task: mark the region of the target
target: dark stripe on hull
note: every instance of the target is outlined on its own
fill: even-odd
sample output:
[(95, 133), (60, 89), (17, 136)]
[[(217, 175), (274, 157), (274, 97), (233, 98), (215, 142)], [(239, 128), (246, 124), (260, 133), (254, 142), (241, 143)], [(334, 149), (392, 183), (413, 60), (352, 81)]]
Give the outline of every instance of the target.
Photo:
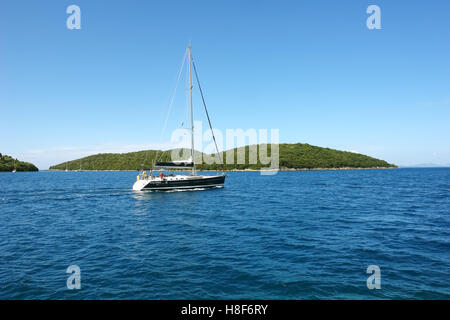
[(173, 181), (151, 182), (145, 186), (142, 190), (168, 191), (176, 189), (180, 189), (187, 190), (185, 189), (206, 188), (212, 188), (220, 186), (223, 186), (225, 180), (225, 176), (214, 176), (206, 178), (183, 180)]

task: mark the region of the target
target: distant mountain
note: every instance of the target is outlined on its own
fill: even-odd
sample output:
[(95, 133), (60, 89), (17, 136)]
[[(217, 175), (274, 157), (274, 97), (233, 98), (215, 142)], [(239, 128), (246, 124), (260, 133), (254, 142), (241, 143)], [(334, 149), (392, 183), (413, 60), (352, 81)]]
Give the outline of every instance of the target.
[(419, 164), (408, 166), (403, 166), (401, 167), (410, 168), (429, 168), (446, 167), (450, 167), (450, 164), (444, 165), (435, 164), (431, 163), (421, 163), (423, 164)]
[[(298, 143), (296, 144), (279, 144), (279, 165), (281, 170), (304, 169), (312, 169), (317, 168), (330, 169), (353, 168), (396, 168), (396, 165), (361, 154), (314, 146), (307, 144)], [(170, 161), (171, 150), (167, 151), (148, 150), (142, 151), (118, 154), (114, 153), (100, 154), (94, 155), (71, 161), (66, 162), (51, 166), (49, 170), (77, 170), (81, 168), (83, 170), (137, 170), (141, 168), (142, 163), (146, 169), (152, 167), (153, 161), (158, 154), (159, 161)], [(256, 164), (249, 164), (249, 146), (232, 149), (224, 153), (234, 152), (234, 164), (225, 164), (223, 169), (228, 170), (240, 169), (238, 170), (251, 169), (257, 170), (270, 166), (259, 163), (259, 159)], [(199, 164), (195, 166), (200, 170), (219, 170), (223, 167), (219, 164)], [(245, 164), (236, 164), (238, 148), (245, 152)], [(196, 151), (196, 159), (205, 154)], [(265, 145), (257, 145), (258, 160), (260, 148)], [(268, 150), (270, 156), (270, 144)], [(225, 157), (222, 152), (222, 159)]]
[(16, 171), (38, 171), (38, 168), (34, 165), (30, 163), (26, 162), (23, 162), (13, 158), (13, 157), (6, 155), (2, 155), (0, 152), (0, 171), (6, 172), (10, 172), (16, 169)]

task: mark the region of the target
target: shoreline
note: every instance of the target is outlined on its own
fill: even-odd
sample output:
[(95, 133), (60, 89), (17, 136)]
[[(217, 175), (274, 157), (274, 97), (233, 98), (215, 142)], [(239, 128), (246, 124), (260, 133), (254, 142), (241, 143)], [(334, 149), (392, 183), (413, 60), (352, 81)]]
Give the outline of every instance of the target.
[[(249, 172), (272, 171), (328, 171), (349, 170), (353, 170), (388, 169), (398, 169), (398, 167), (370, 167), (366, 168), (360, 167), (344, 167), (340, 168), (291, 168), (269, 169), (241, 169), (219, 170), (212, 170), (208, 169), (198, 170), (200, 172), (204, 171), (207, 172)], [(138, 172), (141, 170), (80, 170), (69, 170), (66, 172), (121, 172), (121, 171), (126, 172)], [(41, 171), (52, 171), (65, 172), (67, 171), (60, 169), (49, 169)], [(183, 172), (183, 170), (172, 170), (177, 171)], [(158, 171), (157, 169), (153, 171)]]
[[(238, 169), (224, 170), (223, 171), (227, 172), (250, 172), (271, 171), (328, 171), (349, 170), (358, 170), (379, 169), (398, 169), (395, 167), (370, 167), (366, 168), (354, 167), (344, 167), (340, 168), (291, 168), (269, 169)], [(205, 169), (206, 170), (197, 170), (200, 171), (221, 171), (223, 170), (209, 170)]]

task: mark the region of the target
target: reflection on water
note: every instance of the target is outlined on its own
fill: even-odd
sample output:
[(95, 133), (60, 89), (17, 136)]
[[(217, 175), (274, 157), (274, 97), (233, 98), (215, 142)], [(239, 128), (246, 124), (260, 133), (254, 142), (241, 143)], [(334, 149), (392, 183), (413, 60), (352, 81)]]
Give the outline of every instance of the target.
[(212, 188), (205, 188), (183, 189), (174, 190), (162, 191), (137, 191), (133, 190), (133, 198), (137, 200), (144, 200), (163, 199), (161, 195), (166, 194), (188, 193), (195, 193), (199, 191), (210, 191), (216, 189), (223, 189), (223, 185), (218, 187)]

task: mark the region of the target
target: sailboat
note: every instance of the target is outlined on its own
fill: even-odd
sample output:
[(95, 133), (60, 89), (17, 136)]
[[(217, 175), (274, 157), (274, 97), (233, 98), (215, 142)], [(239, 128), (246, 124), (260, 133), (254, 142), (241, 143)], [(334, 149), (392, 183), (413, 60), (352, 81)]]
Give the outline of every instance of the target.
[(14, 174), (17, 170), (16, 169), (16, 160), (14, 160), (14, 167), (12, 171)]
[[(202, 99), (203, 103), (211, 130), (213, 132), (210, 120), (205, 101), (198, 77), (196, 67), (191, 55), (191, 49), (190, 44), (187, 48), (188, 52), (188, 66), (190, 110), (190, 121), (191, 147), (189, 159), (163, 162), (155, 162), (148, 176), (144, 168), (137, 177), (137, 181), (133, 184), (133, 190), (138, 191), (164, 191), (197, 189), (201, 190), (213, 188), (220, 188), (224, 186), (226, 176), (223, 172), (217, 175), (198, 175), (196, 171), (194, 157), (194, 128), (193, 121), (192, 84), (192, 77), (191, 66), (193, 67)], [(189, 175), (183, 174), (176, 174), (164, 175), (162, 172), (158, 175), (154, 176), (153, 171), (171, 170), (172, 169), (183, 169), (191, 172)], [(218, 156), (220, 156), (215, 138), (213, 133), (213, 138), (215, 143)]]

